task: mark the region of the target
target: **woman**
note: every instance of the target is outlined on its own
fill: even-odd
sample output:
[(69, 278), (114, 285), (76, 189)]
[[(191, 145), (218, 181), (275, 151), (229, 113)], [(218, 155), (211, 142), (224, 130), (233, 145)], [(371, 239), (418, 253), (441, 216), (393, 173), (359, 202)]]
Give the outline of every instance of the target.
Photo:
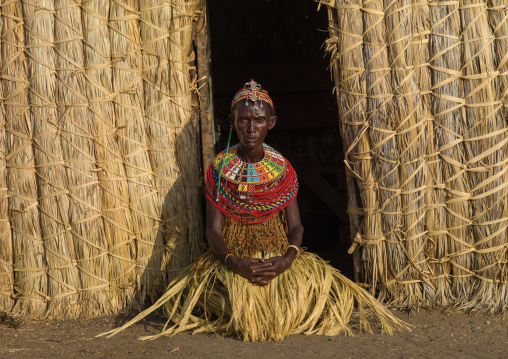
[(231, 131), (225, 151), (218, 155), (207, 171), (206, 195), (208, 199), (207, 208), (206, 235), (211, 249), (183, 271), (168, 287), (167, 292), (151, 307), (122, 327), (110, 332), (112, 336), (162, 306), (172, 325), (154, 337), (192, 329), (196, 332), (217, 332), (238, 337), (246, 341), (278, 340), (288, 335), (301, 333), (310, 334), (336, 335), (342, 332), (352, 334), (348, 323), (353, 318), (358, 327), (370, 332), (369, 318), (380, 322), (383, 330), (390, 333), (394, 330), (408, 330), (407, 326), (395, 317), (372, 297), (318, 257), (300, 248), (303, 232), (296, 197), (298, 186), (296, 175), (290, 164), (282, 155), (263, 142), (268, 132), (277, 122), (272, 101), (267, 92), (253, 80), (236, 94), (231, 105), (230, 125), (235, 127), (241, 143), (230, 148)]

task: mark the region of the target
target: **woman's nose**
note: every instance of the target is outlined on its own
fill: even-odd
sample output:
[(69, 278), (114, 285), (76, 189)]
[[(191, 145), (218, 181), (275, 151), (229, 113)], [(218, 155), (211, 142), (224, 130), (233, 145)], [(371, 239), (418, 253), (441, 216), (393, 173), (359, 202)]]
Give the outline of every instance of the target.
[(248, 131), (251, 132), (255, 131), (254, 130), (254, 123), (253, 121), (249, 121), (248, 127)]

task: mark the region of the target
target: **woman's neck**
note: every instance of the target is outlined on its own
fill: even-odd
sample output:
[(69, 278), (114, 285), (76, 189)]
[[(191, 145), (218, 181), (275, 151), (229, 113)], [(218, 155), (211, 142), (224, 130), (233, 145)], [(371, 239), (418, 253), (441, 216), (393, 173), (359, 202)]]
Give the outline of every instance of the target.
[(242, 162), (249, 163), (256, 163), (262, 160), (262, 159), (264, 155), (264, 150), (263, 145), (261, 145), (255, 148), (250, 149), (245, 147), (240, 144), (237, 151), (239, 156), (242, 161)]

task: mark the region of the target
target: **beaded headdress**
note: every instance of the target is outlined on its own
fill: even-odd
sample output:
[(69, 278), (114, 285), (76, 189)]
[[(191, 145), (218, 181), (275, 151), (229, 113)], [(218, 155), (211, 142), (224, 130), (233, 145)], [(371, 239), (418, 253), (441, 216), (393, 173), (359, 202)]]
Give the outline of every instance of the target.
[(246, 101), (250, 100), (254, 102), (260, 101), (260, 107), (263, 107), (263, 101), (267, 102), (274, 110), (273, 102), (269, 95), (267, 91), (262, 89), (260, 84), (259, 84), (253, 80), (249, 82), (245, 83), (244, 88), (236, 93), (231, 104), (232, 109), (236, 104), (245, 99), (245, 105), (247, 106), (248, 102)]

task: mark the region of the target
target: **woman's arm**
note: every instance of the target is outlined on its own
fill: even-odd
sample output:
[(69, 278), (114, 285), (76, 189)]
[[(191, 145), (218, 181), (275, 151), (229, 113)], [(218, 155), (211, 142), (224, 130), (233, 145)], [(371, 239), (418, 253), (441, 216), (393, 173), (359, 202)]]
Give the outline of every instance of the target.
[[(263, 285), (269, 284), (273, 279), (291, 267), (293, 261), (298, 253), (293, 247), (289, 247), (287, 251), (284, 255), (261, 260), (261, 263), (256, 265), (253, 274), (257, 281)], [(288, 241), (290, 245), (294, 245), (300, 247), (303, 237), (303, 225), (301, 224), (298, 205), (295, 197), (295, 199), (286, 207), (286, 218), (288, 226)]]
[[(288, 226), (288, 243), (295, 246), (300, 247), (302, 242), (304, 229), (303, 225), (301, 223), (300, 217), (299, 210), (296, 198), (286, 207), (286, 218)], [(286, 252), (285, 256), (293, 260), (298, 253), (296, 249), (289, 247), (288, 251)]]
[(255, 285), (264, 285), (264, 279), (254, 275), (255, 270), (261, 261), (261, 259), (253, 258), (249, 257), (239, 258), (235, 256), (229, 256), (225, 262), (226, 257), (230, 252), (225, 243), (222, 233), (222, 213), (211, 203), (207, 200), (206, 223), (206, 236), (211, 249), (219, 260), (224, 261), (229, 268), (235, 273), (251, 281)]
[(208, 241), (210, 247), (216, 256), (218, 258), (224, 260), (229, 251), (225, 243), (224, 239), (222, 235), (222, 214), (211, 202), (207, 200), (206, 217), (206, 230), (205, 234)]

